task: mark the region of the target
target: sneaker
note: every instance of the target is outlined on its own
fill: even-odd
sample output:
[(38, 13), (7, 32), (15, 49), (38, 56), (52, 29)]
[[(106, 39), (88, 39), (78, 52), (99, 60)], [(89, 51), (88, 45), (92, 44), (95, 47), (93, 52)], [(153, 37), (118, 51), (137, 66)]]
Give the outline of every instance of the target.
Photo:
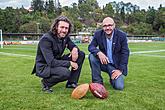
[(52, 93), (54, 91), (44, 83), (43, 78), (41, 81), (42, 89), (42, 91), (49, 93)]
[(50, 88), (43, 90), (44, 92), (48, 93), (52, 93), (54, 91)]
[(71, 84), (67, 83), (66, 86), (66, 88), (76, 88), (78, 86), (77, 83), (69, 83)]

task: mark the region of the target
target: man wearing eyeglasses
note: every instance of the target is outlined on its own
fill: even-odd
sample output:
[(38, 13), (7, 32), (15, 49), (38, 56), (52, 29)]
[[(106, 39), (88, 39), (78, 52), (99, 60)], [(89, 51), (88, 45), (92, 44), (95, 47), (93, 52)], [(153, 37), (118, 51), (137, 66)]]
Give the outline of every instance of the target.
[(127, 40), (127, 34), (122, 31), (116, 28), (115, 29), (115, 24), (114, 20), (110, 17), (105, 17), (102, 23), (103, 29), (99, 30), (96, 31), (92, 40), (88, 47), (89, 53), (90, 51), (89, 59), (92, 75), (92, 82), (97, 83), (103, 84), (103, 79), (101, 75), (101, 71), (108, 73), (109, 77), (109, 81), (113, 88), (117, 90), (123, 90), (124, 88), (124, 76), (128, 75), (127, 74), (127, 69), (129, 54), (129, 50)]
[[(64, 16), (61, 16), (56, 19), (55, 20), (51, 27), (50, 31), (42, 36), (39, 42), (37, 52), (35, 64), (34, 68), (32, 73), (34, 73), (41, 78), (42, 90), (49, 93), (51, 93), (54, 91), (50, 88), (59, 82), (66, 81), (67, 79), (66, 88), (76, 88), (79, 78), (83, 62), (85, 57), (85, 53), (81, 51), (80, 50), (71, 40), (69, 36), (69, 34), (71, 31), (72, 26), (71, 23), (68, 18)], [(68, 48), (70, 51), (70, 53), (66, 55), (64, 54), (65, 48)], [(71, 67), (71, 70), (68, 68)]]

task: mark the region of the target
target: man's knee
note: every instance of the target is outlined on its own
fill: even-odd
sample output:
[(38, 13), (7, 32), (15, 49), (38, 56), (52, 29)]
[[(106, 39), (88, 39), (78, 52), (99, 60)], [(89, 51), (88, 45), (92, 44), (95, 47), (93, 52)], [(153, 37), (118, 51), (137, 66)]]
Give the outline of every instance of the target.
[(122, 75), (117, 78), (119, 79), (114, 80), (113, 83), (110, 84), (112, 84), (114, 89), (119, 90), (123, 90), (124, 88), (124, 80), (123, 75)]
[(61, 78), (68, 79), (70, 76), (70, 70), (67, 68), (63, 67), (61, 70)]
[(116, 84), (114, 87), (114, 89), (119, 90), (123, 90), (124, 88), (124, 84)]
[(52, 69), (51, 68), (51, 73), (55, 78), (60, 79), (65, 79), (65, 80), (70, 77), (70, 70), (68, 68), (64, 67), (57, 67)]

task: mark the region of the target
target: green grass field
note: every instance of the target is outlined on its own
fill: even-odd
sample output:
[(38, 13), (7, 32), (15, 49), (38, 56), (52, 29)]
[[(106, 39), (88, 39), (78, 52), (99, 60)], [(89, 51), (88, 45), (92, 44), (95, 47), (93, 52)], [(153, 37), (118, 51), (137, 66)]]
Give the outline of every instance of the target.
[[(106, 100), (96, 99), (89, 91), (83, 99), (79, 100), (72, 99), (70, 96), (72, 91), (71, 89), (65, 89), (65, 82), (57, 84), (53, 87), (54, 93), (52, 94), (43, 93), (41, 90), (40, 79), (34, 75), (30, 75), (33, 67), (36, 51), (36, 45), (21, 45), (6, 46), (2, 49), (0, 49), (0, 110), (165, 110), (165, 66), (165, 42), (153, 42), (151, 43), (129, 43), (129, 47), (132, 53), (129, 59), (129, 72), (127, 77), (125, 77), (125, 90), (121, 91), (114, 90), (108, 82), (108, 75), (105, 73), (103, 73), (104, 82), (105, 86), (109, 92), (109, 96)], [(83, 67), (79, 82), (79, 84), (91, 82), (91, 74), (88, 60), (86, 57)], [(87, 44), (83, 44), (79, 45), (80, 49), (84, 50), (88, 55)], [(145, 52), (149, 50), (151, 52)], [(137, 53), (141, 51), (143, 53)]]

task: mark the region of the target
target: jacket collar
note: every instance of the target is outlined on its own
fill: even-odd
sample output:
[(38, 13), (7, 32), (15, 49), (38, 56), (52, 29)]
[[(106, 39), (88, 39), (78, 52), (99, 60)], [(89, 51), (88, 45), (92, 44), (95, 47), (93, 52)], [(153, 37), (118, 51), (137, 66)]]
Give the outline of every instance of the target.
[(52, 37), (54, 38), (56, 42), (61, 43), (62, 41), (66, 41), (64, 40), (69, 36), (67, 36), (63, 38), (60, 38), (56, 36), (58, 35), (53, 33), (53, 32), (50, 31), (48, 32), (51, 36)]

